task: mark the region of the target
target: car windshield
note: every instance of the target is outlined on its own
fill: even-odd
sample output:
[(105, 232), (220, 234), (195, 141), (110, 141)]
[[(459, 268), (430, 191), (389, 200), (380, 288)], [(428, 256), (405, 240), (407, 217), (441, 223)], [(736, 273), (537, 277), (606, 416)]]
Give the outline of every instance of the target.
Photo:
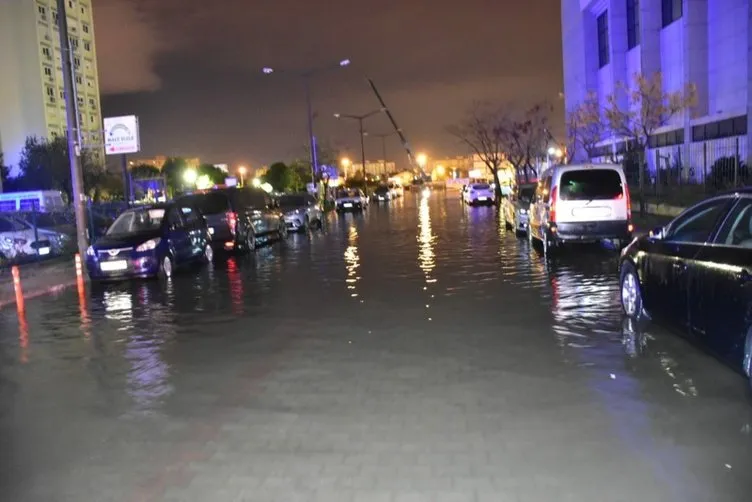
[(486, 184), (476, 184), (472, 186), (472, 189), (477, 190), (486, 190), (490, 189), (490, 185)]
[(154, 231), (160, 228), (165, 215), (165, 209), (139, 209), (125, 212), (119, 216), (106, 232), (106, 235), (120, 235)]
[(384, 186), (380, 186), (376, 188), (375, 193), (380, 194), (385, 194), (389, 192), (389, 187)]
[(623, 195), (623, 191), (621, 178), (616, 170), (612, 169), (589, 169), (585, 170), (576, 170), (564, 172), (562, 175), (560, 185), (560, 196), (561, 200), (569, 201), (584, 200), (603, 200), (614, 199)]
[(359, 196), (357, 190), (339, 190), (337, 193), (337, 198), (342, 198), (355, 197)]
[(286, 195), (279, 198), (279, 205), (282, 207), (298, 207), (306, 205), (306, 197), (299, 195)]
[(533, 187), (524, 187), (519, 189), (519, 197), (517, 197), (521, 200), (530, 201), (532, 200), (535, 188)]

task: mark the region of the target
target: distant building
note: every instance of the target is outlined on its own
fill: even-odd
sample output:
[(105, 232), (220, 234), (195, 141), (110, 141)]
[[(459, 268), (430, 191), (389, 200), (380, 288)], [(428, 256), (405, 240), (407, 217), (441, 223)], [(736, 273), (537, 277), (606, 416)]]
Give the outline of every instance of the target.
[[(614, 93), (618, 82), (622, 82), (634, 89), (634, 74), (649, 75), (662, 72), (664, 92), (680, 91), (690, 82), (697, 87), (697, 105), (691, 113), (678, 116), (651, 137), (647, 159), (651, 170), (656, 170), (656, 158), (663, 166), (681, 166), (683, 178), (699, 180), (718, 157), (738, 155), (746, 161), (752, 130), (752, 64), (751, 51), (752, 7), (749, 0), (561, 0), (565, 108), (572, 111), (591, 92), (595, 92), (604, 108), (608, 96)], [(598, 156), (622, 152), (626, 145), (618, 139), (604, 142)]]
[(438, 168), (443, 167), (448, 178), (466, 178), (468, 174), (473, 168), (473, 156), (457, 156), (457, 157), (438, 159), (431, 159), (428, 171), (432, 172)]
[[(26, 138), (30, 136), (45, 138), (66, 134), (67, 128), (63, 78), (57, 18), (56, 0), (1, 0), (0, 5), (0, 66), (2, 73), (0, 80), (0, 148), (3, 152), (6, 164), (17, 167)], [(81, 143), (103, 159), (104, 153), (98, 74), (91, 0), (68, 0), (66, 10), (71, 48), (73, 52), (74, 82)]]
[[(128, 162), (130, 166), (149, 165), (161, 170), (166, 162), (169, 158), (168, 156), (160, 155), (150, 158), (133, 159)], [(186, 164), (186, 167), (197, 169), (200, 165), (200, 158), (183, 158)]]
[[(366, 161), (366, 173), (371, 176), (383, 177), (396, 172), (396, 163), (392, 161), (374, 160), (376, 161)], [(352, 176), (356, 173), (363, 173), (362, 163), (353, 163), (348, 166), (347, 170), (346, 177)]]

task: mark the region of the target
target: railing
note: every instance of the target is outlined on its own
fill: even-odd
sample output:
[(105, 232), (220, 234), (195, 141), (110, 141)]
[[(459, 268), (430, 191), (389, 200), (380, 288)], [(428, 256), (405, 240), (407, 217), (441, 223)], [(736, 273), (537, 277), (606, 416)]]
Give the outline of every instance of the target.
[[(723, 139), (670, 146), (649, 149), (646, 155), (647, 167), (644, 178), (643, 194), (646, 199), (679, 206), (687, 206), (716, 193), (727, 191), (752, 183), (752, 178), (748, 164), (748, 147), (746, 137), (731, 137)], [(636, 196), (640, 195), (638, 161), (637, 156), (627, 152), (623, 161), (631, 191)]]
[[(75, 216), (72, 208), (56, 212), (40, 212), (35, 210), (27, 212), (0, 212), (0, 269), (4, 269), (12, 265), (32, 263), (60, 258), (71, 258), (77, 251)], [(87, 234), (90, 240), (96, 239), (103, 234), (115, 218), (126, 208), (125, 204), (89, 204), (87, 208)]]

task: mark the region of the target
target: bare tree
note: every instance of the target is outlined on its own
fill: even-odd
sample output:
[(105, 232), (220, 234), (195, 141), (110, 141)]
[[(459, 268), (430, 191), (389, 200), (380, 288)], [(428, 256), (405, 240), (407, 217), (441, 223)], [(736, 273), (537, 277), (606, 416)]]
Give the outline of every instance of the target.
[(580, 104), (567, 113), (566, 122), (567, 146), (567, 161), (570, 162), (578, 158), (580, 152), (584, 152), (588, 160), (592, 160), (597, 146), (608, 135), (608, 126), (601, 114), (601, 107), (596, 93), (590, 92)]
[(505, 148), (509, 127), (508, 115), (505, 109), (487, 102), (478, 102), (472, 106), (466, 118), (459, 124), (448, 128), (448, 132), (454, 136), (471, 149), (474, 154), (478, 156), (493, 175), (497, 201), (501, 200), (502, 193), (499, 178), (499, 171), (503, 166), (510, 153), (505, 153)]
[(528, 183), (531, 175), (536, 175), (536, 161), (544, 155), (551, 137), (549, 130), (549, 116), (552, 109), (550, 103), (537, 103), (519, 115), (510, 114), (510, 118), (507, 120), (503, 138), (503, 147), (508, 160), (516, 170), (518, 180), (523, 177)]
[[(672, 92), (665, 92), (663, 88), (663, 79), (660, 71), (647, 76), (635, 74), (633, 88), (629, 88), (623, 83), (617, 84), (617, 92), (607, 97), (607, 105), (604, 111), (607, 122), (613, 134), (633, 143), (637, 149), (639, 169), (639, 184), (640, 212), (644, 215), (645, 156), (649, 143), (649, 138), (660, 128), (667, 125), (673, 118), (683, 112), (688, 113), (696, 102), (696, 87), (690, 83), (683, 90)], [(627, 98), (622, 100), (618, 93), (623, 93)]]

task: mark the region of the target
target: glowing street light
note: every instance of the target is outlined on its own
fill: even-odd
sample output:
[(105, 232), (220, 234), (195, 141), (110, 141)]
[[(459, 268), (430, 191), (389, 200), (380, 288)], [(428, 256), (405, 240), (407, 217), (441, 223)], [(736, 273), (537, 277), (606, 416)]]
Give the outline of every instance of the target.
[(271, 184), (267, 183), (264, 183), (260, 185), (261, 189), (268, 193), (271, 193), (273, 190), (273, 188)]
[(426, 154), (424, 153), (419, 153), (416, 157), (416, 161), (418, 165), (422, 168), (424, 168), (427, 162), (428, 158)]
[(238, 167), (238, 172), (240, 176), (240, 183), (241, 187), (244, 186), (244, 177), (247, 172), (247, 168), (242, 165)]
[(198, 174), (196, 170), (191, 168), (187, 169), (183, 172), (183, 180), (186, 184), (191, 185), (195, 185), (198, 178)]
[(252, 181), (252, 186), (257, 188), (261, 187), (262, 183), (260, 179), (258, 178), (254, 178)]
[(341, 159), (340, 163), (343, 169), (344, 173), (344, 177), (347, 178), (348, 171), (350, 166), (351, 166), (351, 161), (349, 158), (345, 157)]

